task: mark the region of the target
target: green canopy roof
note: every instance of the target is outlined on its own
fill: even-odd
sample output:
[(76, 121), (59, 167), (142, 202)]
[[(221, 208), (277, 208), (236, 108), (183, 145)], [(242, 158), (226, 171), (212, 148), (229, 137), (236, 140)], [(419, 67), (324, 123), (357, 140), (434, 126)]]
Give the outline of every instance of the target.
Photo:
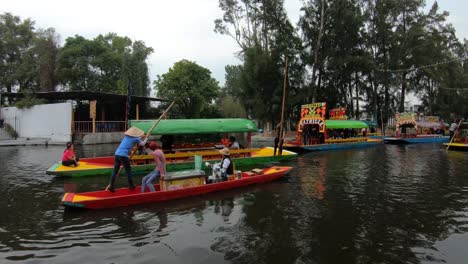
[[(190, 134), (208, 134), (221, 133), (244, 132), (257, 132), (257, 127), (253, 121), (246, 119), (236, 118), (238, 119), (169, 119), (161, 120), (157, 126), (154, 129), (151, 134), (156, 135), (167, 135)], [(152, 127), (156, 120), (129, 120), (129, 126), (135, 126), (146, 132)]]
[(361, 121), (353, 120), (325, 120), (326, 128), (329, 129), (333, 129), (356, 128), (354, 129), (363, 128), (368, 128), (368, 125), (365, 123)]

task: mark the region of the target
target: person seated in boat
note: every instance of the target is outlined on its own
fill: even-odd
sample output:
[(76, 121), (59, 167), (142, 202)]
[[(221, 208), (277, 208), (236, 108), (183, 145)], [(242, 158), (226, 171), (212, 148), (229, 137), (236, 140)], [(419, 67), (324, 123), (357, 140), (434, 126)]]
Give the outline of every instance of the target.
[(172, 153), (172, 146), (174, 142), (174, 136), (172, 135), (162, 135), (160, 139), (161, 141), (162, 147), (162, 151), (165, 153)]
[(79, 165), (79, 158), (76, 158), (74, 150), (74, 146), (73, 143), (69, 142), (66, 143), (66, 148), (63, 153), (62, 160), (62, 165), (67, 166), (72, 166), (74, 167)]
[(240, 149), (240, 144), (237, 142), (235, 137), (234, 136), (230, 136), (229, 139), (229, 149)]
[(155, 142), (153, 141), (149, 143), (149, 148), (152, 152), (152, 154), (154, 158), (156, 166), (154, 171), (142, 178), (141, 192), (144, 193), (147, 186), (151, 192), (155, 192), (154, 186), (154, 182), (156, 179), (158, 183), (160, 179), (164, 179), (164, 177), (166, 173), (166, 159), (164, 154), (160, 146)]
[(213, 171), (212, 175), (208, 177), (207, 182), (208, 183), (213, 183), (219, 181), (227, 181), (229, 176), (232, 176), (234, 172), (234, 165), (230, 157), (230, 152), (228, 148), (224, 148), (218, 151), (223, 156), (221, 161), (222, 162), (213, 164), (205, 163), (206, 166), (211, 166), (213, 170)]
[(133, 126), (124, 133), (125, 135), (119, 146), (115, 152), (114, 161), (114, 169), (110, 179), (109, 190), (110, 192), (114, 192), (114, 186), (116, 177), (122, 163), (127, 174), (129, 189), (133, 190), (135, 187), (132, 180), (132, 175), (130, 161), (129, 156), (132, 149), (137, 143), (139, 146), (143, 146), (147, 143), (147, 139), (142, 130), (134, 126)]
[(362, 128), (361, 133), (362, 131), (362, 135), (363, 137), (367, 137), (367, 129), (366, 128)]

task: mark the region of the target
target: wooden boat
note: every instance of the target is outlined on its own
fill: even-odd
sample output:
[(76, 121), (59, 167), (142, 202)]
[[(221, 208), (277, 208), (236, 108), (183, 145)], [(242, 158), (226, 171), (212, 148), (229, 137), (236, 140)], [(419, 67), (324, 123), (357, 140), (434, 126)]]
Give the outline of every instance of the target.
[[(445, 143), (449, 141), (449, 137), (442, 134), (427, 134), (430, 129), (434, 130), (439, 129), (437, 130), (443, 129), (443, 124), (438, 121), (438, 117), (432, 116), (428, 116), (425, 120), (421, 121), (416, 121), (416, 117), (414, 113), (397, 113), (396, 118), (396, 132), (394, 137), (386, 137), (384, 140), (385, 143), (390, 144), (405, 144), (428, 143)], [(406, 131), (405, 133), (402, 133), (402, 129)]]
[[(100, 175), (104, 175), (108, 176), (112, 174), (114, 163), (114, 156), (106, 156), (108, 157), (84, 158), (80, 159), (80, 165), (76, 167), (67, 167), (58, 162), (51, 166), (45, 173), (51, 175), (67, 177), (78, 177)], [(273, 156), (273, 148), (269, 147), (263, 148), (251, 148), (247, 149), (231, 150), (231, 157), (237, 166), (261, 164), (272, 162), (288, 160), (296, 157), (297, 153), (291, 151), (283, 150), (282, 155)], [(166, 154), (167, 172), (185, 170), (190, 169), (194, 167), (194, 155), (202, 156), (203, 161), (217, 161), (221, 160), (221, 155), (218, 150), (212, 149), (213, 150), (183, 152), (179, 152), (172, 154)], [(136, 175), (140, 174), (144, 174), (154, 170), (154, 158), (150, 155), (141, 155), (132, 157), (132, 173)], [(202, 169), (206, 169), (203, 164)]]
[[(247, 133), (246, 149), (232, 150), (230, 155), (238, 166), (254, 164), (258, 164), (286, 160), (296, 157), (298, 154), (290, 151), (283, 151), (282, 155), (275, 156), (272, 148), (251, 148), (251, 138), (252, 132), (257, 132), (257, 127), (253, 121), (239, 118), (233, 119), (175, 119), (161, 120), (157, 127), (152, 131), (152, 135), (161, 136), (178, 136), (182, 137), (199, 135), (204, 136), (214, 135), (218, 138), (225, 142), (213, 143), (198, 143), (196, 144), (186, 143), (179, 145), (179, 149), (172, 148), (170, 153), (166, 155), (168, 171), (175, 171), (193, 168), (193, 159), (195, 155), (202, 156), (203, 160), (220, 160), (221, 156), (217, 149), (225, 146), (229, 133)], [(60, 161), (52, 165), (46, 172), (49, 175), (73, 177), (96, 175), (111, 175), (114, 163), (114, 156), (106, 156), (108, 157), (80, 158), (80, 165), (76, 167), (71, 167), (63, 166)], [(153, 158), (149, 155), (135, 156), (132, 159), (132, 172), (139, 174), (147, 173), (154, 169)], [(146, 133), (151, 127), (154, 122), (153, 120), (130, 120), (130, 126), (135, 126), (141, 129)]]
[[(114, 193), (105, 190), (101, 191), (78, 193), (65, 193), (62, 200), (62, 204), (67, 207), (73, 207), (93, 209), (97, 209), (127, 206), (146, 203), (153, 203), (199, 195), (242, 187), (254, 184), (270, 182), (282, 177), (293, 168), (291, 167), (283, 167), (275, 166), (261, 170), (259, 169), (240, 173), (240, 177), (227, 181), (208, 184), (200, 182), (200, 178), (204, 177), (204, 173), (197, 171), (189, 171), (188, 174), (192, 174), (193, 177), (189, 177), (186, 172), (180, 172), (182, 175), (175, 174), (167, 177), (162, 184), (154, 184), (156, 192), (149, 192), (141, 193), (141, 185), (133, 190), (126, 188), (116, 189)], [(188, 179), (191, 183), (186, 183)]]
[(461, 123), (457, 130), (457, 132), (452, 142), (442, 144), (447, 147), (448, 147), (448, 150), (461, 151), (468, 151), (468, 122), (464, 122), (462, 123)]
[(379, 145), (383, 139), (375, 138), (370, 138), (366, 135), (360, 134), (363, 128), (367, 129), (370, 127), (365, 122), (356, 120), (345, 120), (345, 108), (335, 109), (331, 109), (330, 116), (338, 119), (334, 120), (325, 120), (326, 103), (315, 103), (313, 104), (303, 105), (301, 111), (301, 118), (297, 126), (297, 133), (295, 139), (286, 143), (283, 148), (298, 152), (310, 151), (329, 150), (360, 148)]

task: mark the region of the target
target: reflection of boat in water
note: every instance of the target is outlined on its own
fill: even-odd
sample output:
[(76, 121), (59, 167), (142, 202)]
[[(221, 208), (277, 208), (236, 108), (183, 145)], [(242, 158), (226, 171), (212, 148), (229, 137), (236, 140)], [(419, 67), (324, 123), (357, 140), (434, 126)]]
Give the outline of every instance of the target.
[(463, 122), (459, 126), (452, 142), (446, 143), (443, 144), (448, 147), (449, 150), (451, 150), (468, 151), (468, 122)]
[[(376, 138), (369, 138), (367, 135), (368, 124), (362, 121), (354, 120), (345, 120), (344, 111), (342, 109), (342, 115), (333, 115), (337, 120), (325, 120), (326, 107), (326, 103), (315, 103), (302, 106), (301, 114), (301, 118), (297, 126), (297, 133), (295, 139), (286, 143), (284, 146), (286, 149), (298, 152), (303, 151), (334, 150), (360, 148), (379, 145), (383, 140)], [(361, 134), (363, 128), (365, 132)]]
[[(385, 143), (390, 144), (403, 144), (426, 143), (443, 143), (449, 141), (449, 137), (442, 134), (436, 134), (435, 132), (436, 130), (443, 131), (443, 124), (438, 121), (438, 117), (430, 117), (434, 120), (416, 121), (415, 113), (397, 113), (396, 118), (396, 132), (395, 137), (386, 137), (384, 140)], [(433, 131), (432, 134), (427, 134), (429, 130)]]
[(176, 172), (167, 174), (161, 185), (155, 184), (156, 192), (149, 192), (141, 193), (141, 187), (139, 186), (133, 190), (126, 188), (116, 189), (114, 193), (103, 190), (99, 191), (79, 193), (65, 193), (62, 200), (63, 205), (69, 207), (96, 209), (126, 206), (147, 203), (153, 203), (193, 196), (209, 193), (233, 189), (259, 183), (264, 183), (276, 180), (282, 177), (293, 168), (291, 167), (283, 167), (276, 166), (260, 170), (258, 169), (251, 172), (242, 172), (239, 178), (235, 178), (231, 180), (207, 184), (204, 183), (205, 176), (203, 171), (196, 170)]
[[(271, 162), (286, 160), (296, 157), (296, 153), (289, 151), (283, 151), (281, 155), (274, 155), (272, 148), (251, 148), (251, 132), (257, 132), (256, 126), (251, 120), (243, 119), (176, 119), (172, 120), (162, 120), (152, 132), (153, 135), (168, 136), (180, 136), (215, 135), (219, 138), (222, 133), (222, 143), (216, 143), (210, 142), (194, 144), (185, 143), (179, 146), (184, 148), (172, 149), (171, 153), (166, 154), (167, 166), (167, 171), (176, 171), (185, 170), (193, 168), (194, 155), (202, 156), (203, 160), (214, 161), (221, 160), (221, 155), (217, 150), (225, 146), (228, 133), (247, 133), (247, 148), (235, 150), (231, 150), (231, 157), (235, 162), (239, 166), (261, 164)], [(51, 166), (46, 172), (47, 174), (59, 176), (75, 177), (97, 175), (109, 175), (113, 172), (114, 160), (114, 156), (106, 156), (108, 157), (80, 158), (80, 165), (76, 167), (71, 167), (63, 166), (60, 161)], [(131, 159), (132, 163), (132, 172), (135, 174), (142, 174), (150, 172), (154, 169), (154, 160), (152, 155), (136, 155)], [(131, 125), (139, 128), (147, 132), (155, 121), (149, 120), (143, 121), (131, 121)]]

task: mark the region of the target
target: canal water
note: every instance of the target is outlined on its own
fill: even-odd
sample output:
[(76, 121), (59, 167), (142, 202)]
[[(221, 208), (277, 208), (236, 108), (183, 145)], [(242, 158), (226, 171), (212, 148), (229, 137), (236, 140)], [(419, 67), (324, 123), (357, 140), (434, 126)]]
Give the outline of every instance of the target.
[[(64, 148), (55, 146), (0, 147), (0, 263), (270, 263), (445, 263), (466, 264), (468, 259), (468, 153), (447, 151), (442, 146), (429, 144), (403, 146), (385, 145), (361, 150), (318, 152), (302, 155), (291, 161), (280, 164), (295, 167), (284, 179), (267, 184), (164, 203), (96, 211), (67, 211), (59, 204), (64, 191), (86, 191), (106, 188), (108, 177), (91, 177), (75, 179), (55, 178), (45, 174), (46, 168), (60, 158)], [(96, 145), (77, 149), (77, 155), (87, 157), (112, 154), (116, 145)], [(119, 181), (119, 186), (126, 186), (123, 176)]]

